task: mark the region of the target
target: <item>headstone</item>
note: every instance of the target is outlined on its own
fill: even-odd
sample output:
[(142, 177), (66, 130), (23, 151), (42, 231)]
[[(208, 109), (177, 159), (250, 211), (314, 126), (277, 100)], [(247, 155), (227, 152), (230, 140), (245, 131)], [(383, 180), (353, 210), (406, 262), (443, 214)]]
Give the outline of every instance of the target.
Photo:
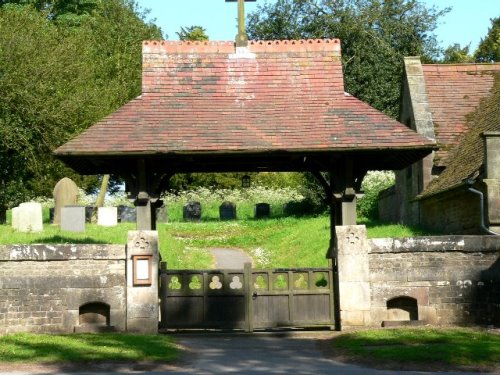
[(81, 206), (66, 206), (61, 209), (61, 230), (73, 232), (85, 232), (85, 207)]
[(164, 205), (156, 209), (156, 221), (159, 223), (167, 223), (168, 221), (168, 216), (167, 207), (168, 206)]
[(126, 222), (135, 223), (137, 219), (137, 217), (136, 208), (122, 205), (118, 206), (118, 221), (123, 223)]
[(19, 207), (13, 207), (11, 211), (12, 218), (11, 219), (11, 223), (12, 227), (14, 230), (18, 230), (19, 222)]
[(97, 224), (101, 226), (116, 226), (118, 222), (117, 207), (99, 207), (98, 209), (97, 220), (98, 220)]
[(233, 203), (228, 201), (224, 201), (219, 208), (220, 220), (235, 220), (236, 218), (236, 205)]
[(255, 218), (259, 219), (260, 218), (266, 218), (270, 217), (270, 205), (267, 203), (259, 203), (255, 205)]
[(199, 221), (201, 220), (202, 208), (200, 202), (189, 202), (184, 206), (183, 211), (183, 216), (184, 220), (189, 221)]
[(85, 209), (85, 219), (87, 223), (91, 223), (92, 221), (92, 216), (94, 211), (94, 207), (92, 206), (86, 206)]
[(6, 208), (1, 206), (0, 207), (0, 225), (5, 224), (6, 224), (6, 220), (7, 216)]
[(43, 231), (43, 222), (42, 207), (40, 203), (33, 202), (21, 203), (20, 206), (13, 210), (13, 228), (21, 232), (39, 232)]
[(79, 192), (78, 187), (71, 179), (65, 177), (58, 182), (54, 188), (53, 193), (55, 204), (53, 224), (61, 224), (61, 211), (62, 207), (68, 206), (72, 206), (76, 205)]

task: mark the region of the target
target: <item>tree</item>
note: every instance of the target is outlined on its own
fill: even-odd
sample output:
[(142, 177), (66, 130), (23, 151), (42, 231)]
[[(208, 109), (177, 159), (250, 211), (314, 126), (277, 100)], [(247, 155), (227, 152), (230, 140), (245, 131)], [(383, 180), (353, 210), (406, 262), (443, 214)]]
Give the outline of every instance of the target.
[[(161, 31), (155, 26), (144, 21), (144, 13), (140, 12), (134, 2), (129, 0), (85, 1), (52, 1), (48, 7), (40, 6), (50, 2), (27, 1), (1, 1), (0, 13), (0, 209), (16, 205), (24, 200), (41, 195), (50, 196), (55, 182), (63, 176), (72, 177), (81, 187), (90, 188), (97, 186), (97, 177), (84, 179), (53, 158), (51, 151), (140, 93), (141, 67), (141, 42), (145, 39), (161, 38)], [(73, 15), (86, 14), (77, 25), (69, 13), (55, 12), (58, 4), (86, 6), (94, 2), (96, 7), (78, 8)]]
[(346, 91), (393, 117), (397, 117), (399, 110), (400, 83), (403, 72), (403, 56), (420, 55), (426, 62), (435, 59), (439, 52), (435, 36), (432, 32), (436, 27), (438, 18), (449, 10), (438, 10), (434, 7), (428, 8), (421, 1), (414, 0), (278, 0), (276, 3), (259, 5), (256, 11), (250, 14), (248, 20), (248, 33), (250, 38), (257, 39), (340, 38), (343, 54), (342, 58)]
[(468, 45), (462, 48), (459, 44), (450, 45), (444, 52), (442, 63), (470, 63), (474, 61), (474, 57), (470, 55), (469, 50), (470, 46)]
[[(277, 0), (274, 4), (266, 3), (258, 6), (257, 10), (249, 15), (247, 30), (250, 38), (263, 40), (282, 39), (339, 38), (341, 42), (345, 91), (366, 102), (394, 118), (398, 118), (399, 110), (401, 81), (403, 74), (403, 60), (405, 56), (420, 55), (424, 61), (436, 61), (440, 51), (434, 33), (438, 19), (447, 12), (448, 8), (441, 10), (426, 6), (420, 0)], [(307, 190), (305, 194), (314, 205), (321, 206), (322, 188), (306, 173)]]
[(181, 27), (180, 31), (176, 33), (181, 41), (204, 41), (209, 39), (208, 34), (207, 36), (206, 31), (203, 27), (199, 26), (192, 26), (188, 27)]
[(491, 19), (492, 26), (489, 28), (487, 36), (483, 39), (482, 39), (474, 55), (476, 62), (481, 62), (485, 63), (492, 62), (500, 62), (500, 17), (496, 17), (498, 18)]

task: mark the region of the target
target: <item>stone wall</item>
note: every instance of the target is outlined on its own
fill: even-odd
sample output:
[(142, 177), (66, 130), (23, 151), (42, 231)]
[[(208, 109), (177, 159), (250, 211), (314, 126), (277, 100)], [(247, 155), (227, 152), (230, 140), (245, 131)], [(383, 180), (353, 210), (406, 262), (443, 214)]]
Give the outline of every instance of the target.
[(88, 304), (96, 304), (109, 307), (108, 326), (113, 326), (115, 330), (122, 331), (126, 329), (126, 250), (124, 245), (22, 245), (0, 246), (0, 333), (27, 331), (32, 332), (73, 332), (81, 323), (80, 308)]
[(455, 189), (439, 194), (434, 195), (420, 201), (421, 213), (420, 224), (424, 227), (436, 230), (443, 233), (456, 234), (481, 234), (480, 221), (480, 205), (478, 196), (468, 191), (466, 186), (462, 186)]
[[(338, 228), (340, 291), (342, 322), (343, 327), (354, 326), (380, 326), (384, 320), (421, 320), (427, 323), (440, 325), (453, 324), (483, 324), (500, 326), (500, 236), (443, 236), (396, 239), (366, 239), (366, 229), (362, 226), (346, 226)], [(393, 309), (390, 303), (399, 297), (399, 300), (416, 301), (415, 317), (405, 308)]]

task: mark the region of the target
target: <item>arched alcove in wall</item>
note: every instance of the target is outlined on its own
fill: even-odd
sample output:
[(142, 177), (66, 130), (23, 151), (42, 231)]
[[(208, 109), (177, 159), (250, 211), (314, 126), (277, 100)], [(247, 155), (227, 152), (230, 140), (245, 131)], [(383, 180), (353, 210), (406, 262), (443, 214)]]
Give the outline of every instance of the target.
[(416, 299), (412, 297), (404, 296), (398, 296), (387, 301), (388, 320), (418, 320), (418, 304)]
[(79, 307), (79, 325), (87, 325), (110, 326), (110, 307), (108, 304), (100, 302), (90, 302), (92, 303), (87, 303)]

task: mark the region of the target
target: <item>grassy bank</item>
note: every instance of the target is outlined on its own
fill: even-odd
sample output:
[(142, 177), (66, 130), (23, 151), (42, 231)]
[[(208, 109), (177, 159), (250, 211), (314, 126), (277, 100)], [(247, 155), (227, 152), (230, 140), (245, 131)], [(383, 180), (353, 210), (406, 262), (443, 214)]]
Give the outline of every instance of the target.
[(333, 339), (331, 343), (334, 353), (352, 361), (387, 367), (410, 368), (431, 371), (435, 369), (470, 368), (487, 370), (491, 369), (500, 364), (500, 335), (479, 330), (460, 328), (443, 329), (435, 328), (415, 328), (413, 329), (382, 329), (361, 331), (343, 334)]
[[(210, 221), (198, 223), (174, 222), (159, 225), (158, 229), (162, 259), (168, 262), (170, 268), (210, 268), (213, 259), (206, 249), (213, 247), (239, 248), (248, 252), (253, 258), (257, 267), (319, 267), (328, 265), (324, 255), (328, 246), (330, 233), (328, 216), (318, 216), (316, 217), (283, 217), (264, 220)], [(43, 233), (21, 233), (14, 231), (9, 225), (0, 225), (0, 244), (19, 244), (48, 243), (52, 244), (81, 243), (126, 244), (127, 232), (135, 229), (135, 224), (124, 223), (114, 227), (103, 227), (87, 224), (85, 233), (74, 233), (61, 231), (58, 226), (45, 224)], [(402, 237), (426, 234), (416, 229), (399, 225), (385, 225), (363, 219), (362, 223), (366, 225), (369, 237)]]
[(93, 334), (51, 335), (19, 333), (15, 334), (0, 336), (0, 362), (21, 362), (36, 363), (110, 361), (150, 361), (169, 362), (178, 358), (179, 352), (172, 339), (168, 336), (160, 335)]

